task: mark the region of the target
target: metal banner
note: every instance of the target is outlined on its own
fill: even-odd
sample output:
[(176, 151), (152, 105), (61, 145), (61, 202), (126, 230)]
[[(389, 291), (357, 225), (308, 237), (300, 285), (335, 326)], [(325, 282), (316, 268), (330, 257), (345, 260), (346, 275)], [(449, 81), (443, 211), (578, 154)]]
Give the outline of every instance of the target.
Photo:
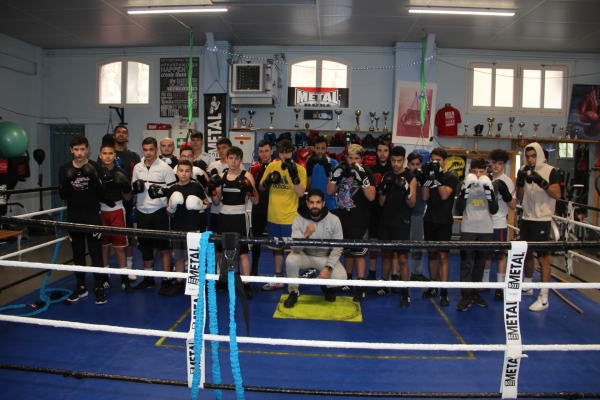
[(201, 233), (192, 232), (188, 232), (187, 235), (188, 267), (188, 276), (186, 280), (186, 284), (185, 295), (198, 296), (199, 278), (199, 269), (200, 241)]
[(204, 94), (204, 128), (205, 138), (204, 143), (206, 152), (213, 154), (218, 158), (218, 155), (216, 149), (216, 143), (219, 138), (227, 136), (227, 125), (226, 118), (227, 114), (226, 110), (227, 100), (227, 94), (223, 93), (216, 94)]
[(349, 108), (349, 88), (321, 88), (293, 87), (288, 87), (287, 107), (318, 107), (341, 108)]
[(527, 242), (523, 241), (513, 241), (511, 244), (511, 248), (508, 253), (507, 270), (505, 280), (506, 285), (505, 294), (505, 299), (510, 302), (516, 302), (521, 301), (521, 284), (523, 281), (523, 275), (525, 258), (527, 251)]

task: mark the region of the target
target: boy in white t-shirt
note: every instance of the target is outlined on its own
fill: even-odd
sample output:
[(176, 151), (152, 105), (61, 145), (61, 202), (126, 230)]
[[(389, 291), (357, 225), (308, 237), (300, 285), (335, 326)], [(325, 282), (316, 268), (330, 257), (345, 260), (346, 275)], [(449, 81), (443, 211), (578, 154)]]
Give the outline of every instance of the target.
[[(510, 209), (515, 211), (516, 205), (516, 192), (514, 184), (510, 177), (504, 173), (504, 169), (509, 158), (509, 153), (500, 149), (496, 149), (490, 153), (491, 165), (493, 181), (498, 189), (498, 203), (499, 209), (497, 213), (492, 216), (494, 232), (494, 241), (504, 242), (508, 241), (507, 217)], [(495, 254), (497, 265), (497, 282), (504, 282), (507, 262), (504, 250), (495, 250), (489, 255), (487, 260), (483, 278), (483, 282), (489, 282), (491, 263), (491, 255)], [(494, 299), (500, 301), (504, 298), (502, 289), (496, 289)]]

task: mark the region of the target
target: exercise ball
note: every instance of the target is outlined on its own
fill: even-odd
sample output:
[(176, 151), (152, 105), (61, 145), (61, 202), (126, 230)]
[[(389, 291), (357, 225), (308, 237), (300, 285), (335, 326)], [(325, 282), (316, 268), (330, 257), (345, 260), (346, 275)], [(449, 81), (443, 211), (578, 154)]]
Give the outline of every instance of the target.
[(6, 121), (2, 121), (0, 124), (0, 151), (4, 157), (8, 158), (21, 156), (26, 152), (29, 143), (27, 135), (24, 129), (19, 125), (15, 123)]

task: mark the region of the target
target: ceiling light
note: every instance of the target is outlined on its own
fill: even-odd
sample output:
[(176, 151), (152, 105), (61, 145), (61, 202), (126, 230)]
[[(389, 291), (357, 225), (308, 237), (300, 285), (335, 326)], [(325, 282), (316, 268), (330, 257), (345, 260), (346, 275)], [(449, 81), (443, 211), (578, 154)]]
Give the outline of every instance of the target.
[(137, 7), (128, 9), (128, 14), (163, 14), (186, 13), (202, 13), (223, 12), (227, 12), (227, 7), (213, 6), (149, 6), (147, 7)]
[(409, 13), (434, 14), (466, 15), (477, 15), (500, 16), (514, 16), (514, 11), (507, 9), (476, 8), (448, 7), (409, 7)]

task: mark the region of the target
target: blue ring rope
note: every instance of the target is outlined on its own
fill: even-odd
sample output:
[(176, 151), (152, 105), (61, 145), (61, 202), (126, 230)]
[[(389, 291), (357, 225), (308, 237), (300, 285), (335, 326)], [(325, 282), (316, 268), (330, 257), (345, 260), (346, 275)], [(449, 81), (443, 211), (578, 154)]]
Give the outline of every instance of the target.
[[(217, 313), (216, 290), (216, 284), (215, 280), (210, 280), (208, 284), (208, 298), (209, 320), (209, 330), (211, 334), (218, 335), (218, 320)], [(213, 381), (217, 384), (222, 384), (221, 371), (218, 351), (220, 344), (218, 341), (211, 341), (212, 360), (213, 362), (212, 367)], [(208, 240), (212, 232), (206, 232), (206, 235), (203, 234), (202, 238), (203, 240), (202, 245), (208, 248), (208, 266), (207, 270), (210, 275), (216, 273), (216, 260), (214, 243), (209, 243)], [(222, 400), (222, 390), (215, 390), (215, 399)]]
[(230, 303), (229, 304), (229, 313), (230, 321), (229, 325), (230, 331), (230, 359), (233, 377), (236, 389), (236, 396), (238, 400), (243, 400), (245, 399), (239, 360), (239, 354), (236, 333), (237, 329), (235, 319), (235, 302), (236, 298), (235, 293), (235, 282), (234, 271), (230, 270), (228, 273), (228, 287)]
[(203, 330), (204, 308), (204, 294), (206, 282), (206, 267), (207, 249), (204, 245), (204, 236), (202, 235), (199, 243), (200, 249), (200, 254), (198, 262), (199, 274), (200, 279), (196, 307), (194, 313), (195, 324), (194, 331), (194, 369), (192, 381), (191, 394), (192, 400), (198, 400), (200, 378), (200, 365), (201, 351), (198, 349), (201, 348)]
[[(70, 290), (62, 288), (46, 288), (46, 286), (52, 273), (52, 271), (47, 272), (44, 280), (40, 288), (40, 299), (45, 303), (44, 306), (29, 313), (19, 315), (23, 317), (31, 317), (46, 311), (50, 305), (61, 302), (67, 299), (73, 292)], [(0, 308), (0, 312), (3, 312), (7, 310), (25, 308), (28, 304), (20, 304), (16, 305), (9, 305)], [(55, 264), (60, 250), (61, 242), (56, 242), (54, 253), (50, 264)], [(66, 294), (58, 300), (51, 300), (48, 294), (55, 292), (65, 292)], [(62, 222), (63, 218), (64, 210), (60, 210), (59, 222)], [(57, 238), (62, 237), (62, 230), (57, 230)], [(64, 201), (62, 205), (64, 208)]]

